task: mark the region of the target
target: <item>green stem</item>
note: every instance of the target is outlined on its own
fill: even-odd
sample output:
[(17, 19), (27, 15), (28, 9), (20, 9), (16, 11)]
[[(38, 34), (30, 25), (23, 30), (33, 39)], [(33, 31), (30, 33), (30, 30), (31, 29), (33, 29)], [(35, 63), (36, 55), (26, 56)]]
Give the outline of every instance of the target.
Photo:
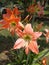
[(45, 7), (45, 9), (48, 3), (48, 0), (46, 0)]
[(30, 56), (30, 52), (27, 57), (26, 64), (27, 65), (28, 65), (29, 58)]
[(43, 38), (39, 38), (39, 40), (46, 40), (45, 37), (41, 37)]
[(15, 41), (11, 33), (10, 32), (10, 30), (8, 30), (10, 34), (12, 40), (14, 44)]
[(15, 41), (12, 35), (11, 36), (13, 43), (15, 43)]
[(35, 18), (36, 14), (34, 13), (32, 21), (32, 25), (35, 20)]
[(33, 62), (31, 63), (33, 64), (37, 62), (43, 58), (49, 51), (49, 49), (47, 49), (47, 51), (41, 56), (36, 60)]

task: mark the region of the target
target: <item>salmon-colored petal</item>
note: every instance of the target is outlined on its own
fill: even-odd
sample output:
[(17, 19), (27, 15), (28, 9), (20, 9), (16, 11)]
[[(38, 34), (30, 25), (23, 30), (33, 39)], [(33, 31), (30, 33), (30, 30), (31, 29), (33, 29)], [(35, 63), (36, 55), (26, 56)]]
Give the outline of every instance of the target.
[(24, 28), (24, 25), (20, 22), (18, 22), (20, 30), (22, 28)]
[(24, 47), (25, 43), (25, 42), (22, 38), (18, 38), (20, 39), (17, 39), (14, 45), (13, 49), (19, 49), (23, 47)]
[(5, 20), (3, 21), (10, 22), (10, 23), (14, 21), (16, 22), (19, 22), (21, 20), (20, 17), (15, 17), (14, 14), (11, 14), (11, 16), (9, 18), (7, 17), (2, 18)]
[(34, 39), (35, 39), (39, 38), (42, 34), (42, 32), (34, 32), (33, 37), (34, 35)]
[(3, 17), (4, 21), (8, 22), (9, 20), (9, 18), (3, 15)]
[(8, 8), (6, 8), (6, 12), (10, 15), (12, 14), (12, 10)]
[(16, 22), (20, 22), (21, 18), (19, 17), (15, 17), (13, 13), (9, 19), (10, 22), (15, 21)]
[(47, 29), (44, 30), (47, 32), (49, 32), (49, 30)]
[(31, 26), (31, 24), (27, 24), (25, 27), (23, 32), (27, 33), (28, 34), (33, 34), (33, 30)]
[(21, 20), (21, 18), (19, 17), (15, 17), (15, 22), (20, 22)]
[(33, 4), (29, 6), (27, 10), (28, 12), (33, 13), (35, 12), (35, 4)]
[(29, 49), (33, 52), (37, 54), (39, 53), (38, 46), (36, 41), (31, 41), (29, 45)]
[(11, 14), (10, 20), (11, 19), (15, 18), (14, 14)]
[(13, 12), (15, 15), (19, 15), (20, 13), (18, 9), (19, 8), (15, 8), (14, 7)]
[(3, 19), (5, 17), (9, 18), (10, 16), (10, 14), (6, 13), (8, 14), (3, 14)]
[(7, 23), (2, 26), (2, 27), (6, 29), (9, 27), (9, 24)]
[(44, 36), (47, 36), (45, 35), (47, 34), (43, 33)]
[(15, 32), (13, 30), (9, 32), (11, 33), (12, 37), (13, 36)]
[(49, 41), (49, 37), (46, 37), (46, 43), (48, 43)]
[(21, 31), (22, 30), (24, 29), (24, 25), (20, 22), (17, 23), (17, 29), (18, 27)]
[(1, 20), (0, 23), (2, 26), (2, 28), (5, 28), (3, 29), (8, 28), (9, 23), (4, 21), (5, 20)]
[(11, 16), (12, 12), (13, 11), (8, 8), (6, 8), (6, 12), (8, 13), (4, 14), (3, 15), (3, 19), (5, 17), (9, 18)]
[(27, 46), (25, 49), (25, 53), (28, 54), (29, 52), (29, 48)]
[(3, 24), (1, 25), (5, 24), (5, 21), (4, 20), (0, 20), (0, 24)]
[(15, 31), (18, 36), (20, 37), (24, 36), (23, 35), (22, 29), (21, 31), (18, 27)]

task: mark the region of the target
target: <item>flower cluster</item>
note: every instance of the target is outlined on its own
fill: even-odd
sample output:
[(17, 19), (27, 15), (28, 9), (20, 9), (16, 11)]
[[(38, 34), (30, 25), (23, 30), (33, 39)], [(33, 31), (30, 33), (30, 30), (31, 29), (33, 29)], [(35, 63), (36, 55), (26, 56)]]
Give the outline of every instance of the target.
[(40, 16), (44, 14), (44, 7), (40, 5), (40, 2), (36, 3), (38, 4), (33, 4), (28, 7), (27, 11), (31, 14), (35, 14), (35, 13), (39, 15)]
[[(0, 55), (1, 53), (0, 58), (1, 58), (0, 60), (1, 61), (0, 65), (48, 65), (46, 64), (49, 63), (47, 60), (49, 58), (47, 58), (49, 55), (49, 45), (48, 47), (49, 43), (48, 45), (49, 41), (49, 21), (48, 23), (49, 18), (48, 16), (49, 12), (48, 10), (49, 6), (48, 6), (49, 4), (47, 4), (49, 1), (47, 0), (48, 1), (44, 0), (43, 1), (41, 0), (4, 0), (2, 1), (4, 2), (0, 1), (0, 53), (1, 51)], [(6, 59), (4, 64), (4, 56), (6, 56), (5, 59), (8, 58), (7, 61)], [(2, 61), (1, 59), (3, 59), (3, 61)], [(3, 62), (3, 64), (1, 63)]]
[(29, 52), (29, 50), (30, 50), (35, 53), (38, 54), (39, 50), (38, 49), (37, 40), (42, 34), (42, 32), (34, 32), (31, 26), (31, 24), (27, 24), (24, 28), (24, 30), (20, 32), (18, 32), (18, 34), (20, 38), (15, 42), (14, 49), (20, 49), (22, 47), (23, 48), (24, 46), (26, 54), (30, 53)]
[[(39, 40), (39, 38), (42, 34), (42, 32), (38, 32), (40, 31), (38, 30), (42, 28), (43, 23), (41, 23), (37, 26), (36, 27), (36, 28), (38, 31), (33, 31), (33, 28), (31, 24), (32, 23), (28, 23), (24, 25), (23, 23), (22, 25), (20, 14), (22, 13), (17, 9), (19, 8), (15, 8), (12, 10), (8, 8), (6, 10), (7, 13), (5, 14), (3, 14), (3, 19), (1, 20), (0, 21), (1, 26), (2, 24), (1, 29), (7, 29), (13, 36), (15, 32), (16, 34), (18, 37), (18, 38), (15, 43), (13, 47), (13, 49), (17, 49), (16, 50), (21, 48), (25, 49), (25, 53), (28, 54), (30, 50), (36, 54), (40, 53), (39, 52), (37, 41), (38, 38)], [(39, 14), (39, 15), (43, 14), (43, 7), (38, 3), (39, 4), (34, 4), (30, 6), (28, 6), (30, 7), (26, 10), (32, 14), (33, 13), (34, 15), (35, 12)], [(46, 33), (43, 33), (46, 38), (46, 42), (48, 43), (49, 39), (49, 30), (47, 29), (45, 29)], [(30, 15), (28, 15), (25, 19), (25, 20), (29, 18)]]

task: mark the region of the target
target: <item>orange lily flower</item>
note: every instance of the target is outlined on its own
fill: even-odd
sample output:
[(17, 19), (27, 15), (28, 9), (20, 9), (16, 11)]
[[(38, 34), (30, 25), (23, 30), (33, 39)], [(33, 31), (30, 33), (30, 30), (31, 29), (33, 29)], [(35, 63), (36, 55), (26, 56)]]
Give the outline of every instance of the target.
[(17, 32), (20, 38), (16, 40), (15, 44), (14, 45), (13, 49), (16, 49), (25, 48), (26, 55), (27, 54), (28, 54), (30, 50), (35, 53), (38, 54), (39, 50), (38, 49), (37, 41), (36, 41), (42, 34), (42, 32), (33, 32), (33, 30), (31, 26), (31, 24), (27, 24), (24, 29), (23, 31), (19, 30), (17, 30)]
[(2, 22), (0, 22), (4, 24), (2, 24), (4, 28), (7, 28), (19, 26), (20, 25), (18, 25), (21, 20), (21, 18), (20, 17), (16, 17), (12, 14), (9, 18), (7, 17), (3, 17), (4, 23)]
[(46, 41), (48, 44), (49, 40), (49, 30), (47, 28), (46, 30), (45, 28), (46, 34), (44, 32), (44, 36), (46, 37)]
[(21, 18), (19, 17), (15, 17), (13, 14), (9, 17), (11, 18), (8, 18), (4, 17), (4, 21), (6, 22), (3, 26), (3, 28), (9, 29), (11, 33), (14, 33), (17, 28), (21, 28), (20, 29), (24, 28), (23, 24), (19, 21), (21, 21)]
[(12, 13), (17, 16), (18, 15), (20, 15), (20, 10), (19, 12), (18, 8), (15, 8), (12, 10), (8, 8), (6, 8), (6, 12), (8, 13), (4, 14), (3, 13), (3, 17), (7, 17), (11, 16)]
[(36, 28), (38, 31), (42, 28), (43, 24), (43, 22), (42, 22), (36, 26)]
[(43, 57), (42, 62), (43, 65), (47, 65), (46, 62), (46, 58), (44, 58)]
[(31, 14), (35, 12), (35, 6), (37, 5), (33, 4), (29, 6), (27, 10), (27, 11), (31, 13)]
[(33, 4), (28, 7), (27, 11), (31, 14), (37, 13), (39, 16), (43, 14), (44, 14), (44, 7), (41, 6), (39, 1), (37, 4)]
[(37, 12), (38, 16), (44, 15), (44, 7), (40, 5), (40, 2), (36, 3), (38, 4), (38, 11)]
[[(18, 8), (15, 8), (13, 10), (11, 10), (8, 8), (6, 9), (7, 13), (6, 14), (3, 14), (3, 18), (6, 24), (3, 26), (7, 28), (9, 26), (9, 24), (12, 24), (13, 25), (13, 24), (16, 24), (17, 22), (20, 22), (21, 19), (20, 17), (15, 17), (21, 13), (19, 12)], [(15, 16), (16, 15), (16, 16)]]
[[(7, 29), (10, 30), (11, 33), (15, 32), (15, 29), (18, 28), (22, 29), (24, 27), (23, 24), (20, 21), (21, 21), (21, 18), (17, 16), (17, 17), (13, 14), (16, 13), (16, 15), (18, 15), (18, 11), (15, 11), (15, 9), (13, 11), (10, 11), (9, 9), (7, 9), (7, 14), (5, 14), (3, 16), (4, 23), (3, 22), (0, 22), (0, 24), (2, 24), (2, 28), (6, 28)], [(16, 12), (17, 12), (17, 13)]]
[[(13, 10), (11, 10), (8, 7), (6, 10), (7, 13), (6, 14), (3, 14), (3, 18), (5, 22), (6, 23), (4, 27), (8, 27), (8, 25), (6, 25), (6, 24), (12, 23), (13, 22), (13, 23), (15, 22), (16, 23), (16, 22), (20, 22), (21, 18), (20, 17), (15, 17), (21, 13), (19, 11), (18, 8), (15, 8)], [(16, 15), (16, 16), (15, 16)]]

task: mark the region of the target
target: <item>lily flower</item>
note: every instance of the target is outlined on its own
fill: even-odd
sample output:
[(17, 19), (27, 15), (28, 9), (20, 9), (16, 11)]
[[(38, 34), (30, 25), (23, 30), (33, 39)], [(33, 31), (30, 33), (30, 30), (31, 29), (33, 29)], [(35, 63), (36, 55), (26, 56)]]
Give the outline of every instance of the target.
[(46, 41), (48, 44), (49, 40), (49, 30), (47, 29), (45, 29), (46, 33), (44, 33), (44, 36), (46, 37)]
[(38, 54), (39, 52), (37, 43), (37, 39), (42, 35), (42, 32), (33, 32), (33, 30), (31, 26), (31, 24), (27, 24), (24, 28), (24, 30), (23, 31), (19, 30), (17, 30), (17, 34), (18, 32), (19, 37), (16, 41), (14, 45), (13, 49), (16, 49), (25, 48), (25, 53), (28, 54), (30, 50), (35, 53)]
[[(15, 29), (19, 28), (22, 29), (24, 27), (22, 23), (19, 21), (21, 21), (21, 17), (15, 16), (14, 12), (15, 13), (17, 14), (15, 15), (18, 15), (18, 12), (15, 8), (12, 12), (12, 9), (11, 12), (8, 8), (7, 11), (8, 11), (6, 15), (5, 13), (3, 16), (4, 23), (2, 22), (0, 22), (1, 25), (2, 23), (2, 27), (6, 29), (11, 30), (9, 31), (13, 33), (14, 31), (15, 33)], [(16, 13), (16, 12), (17, 12), (17, 13)]]
[(31, 13), (31, 14), (35, 13), (35, 6), (37, 5), (34, 4), (30, 5), (27, 9), (27, 11)]
[(28, 7), (27, 11), (31, 14), (32, 14), (36, 13), (40, 16), (44, 14), (44, 7), (41, 6), (39, 1), (37, 4), (33, 4)]
[(6, 8), (6, 12), (8, 13), (4, 14), (3, 13), (3, 17), (7, 17), (11, 16), (12, 13), (16, 16), (20, 15), (20, 10), (19, 12), (18, 8), (15, 8), (12, 10), (8, 8)]
[(37, 12), (38, 16), (44, 15), (44, 7), (40, 5), (40, 2), (36, 3), (38, 4), (38, 11)]
[(48, 65), (46, 63), (47, 59), (45, 58), (42, 59), (42, 64), (44, 65)]
[(43, 22), (42, 22), (36, 26), (36, 28), (38, 31), (42, 28), (43, 24)]

